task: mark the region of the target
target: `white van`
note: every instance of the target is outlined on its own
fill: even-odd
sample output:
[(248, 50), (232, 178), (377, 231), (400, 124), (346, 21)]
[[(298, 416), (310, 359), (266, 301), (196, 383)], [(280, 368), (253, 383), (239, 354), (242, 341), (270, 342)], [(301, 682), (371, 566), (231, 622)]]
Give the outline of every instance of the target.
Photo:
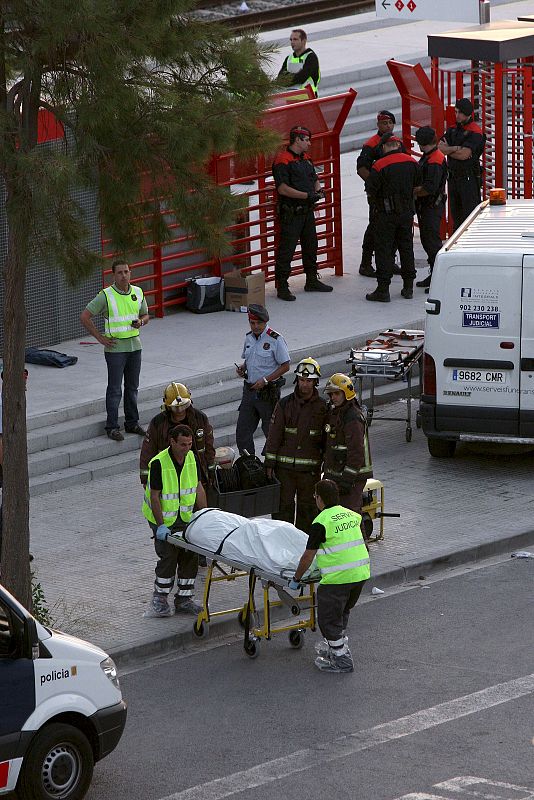
[(421, 419), (430, 454), (436, 457), (453, 456), (457, 441), (534, 444), (534, 200), (518, 200), (499, 205), (481, 204), (446, 243), (436, 258), (426, 309), (423, 391), (421, 402)]
[(43, 627), (0, 584), (0, 796), (15, 789), (20, 800), (81, 800), (87, 792), (92, 776), (94, 763), (112, 751), (120, 740), (126, 722), (126, 705), (122, 699), (114, 663), (100, 648), (81, 640)]

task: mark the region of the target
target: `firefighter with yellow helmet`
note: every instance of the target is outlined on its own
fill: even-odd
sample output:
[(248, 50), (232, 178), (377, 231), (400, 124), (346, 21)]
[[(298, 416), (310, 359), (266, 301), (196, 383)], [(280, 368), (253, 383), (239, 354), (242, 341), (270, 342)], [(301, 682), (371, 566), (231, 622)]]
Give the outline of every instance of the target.
[(212, 480), (215, 473), (215, 452), (213, 434), (213, 429), (206, 414), (192, 406), (191, 393), (185, 384), (176, 381), (168, 384), (164, 391), (161, 412), (152, 419), (148, 427), (142, 446), (140, 456), (140, 479), (142, 484), (146, 485), (148, 473), (148, 466), (151, 459), (170, 445), (169, 433), (172, 428), (179, 424), (185, 424), (190, 428), (193, 434), (193, 442), (192, 451), (196, 458), (201, 482), (206, 490)]
[(295, 388), (293, 393), (281, 399), (275, 407), (271, 421), (265, 449), (265, 464), (268, 476), (275, 474), (281, 484), (280, 511), (272, 517), (292, 523), (300, 529), (307, 532), (316, 513), (314, 498), (314, 485), (320, 477), (324, 451), (324, 430), (328, 405), (319, 394), (317, 389), (320, 377), (320, 367), (317, 361), (310, 356), (301, 360), (295, 368)]
[(323, 478), (335, 481), (338, 487), (340, 496), (340, 504), (358, 513), (362, 505), (362, 494), (366, 482), (373, 474), (366, 419), (356, 399), (356, 393), (351, 378), (341, 373), (336, 373), (328, 380), (324, 391), (329, 396), (330, 404), (325, 425), (326, 436)]

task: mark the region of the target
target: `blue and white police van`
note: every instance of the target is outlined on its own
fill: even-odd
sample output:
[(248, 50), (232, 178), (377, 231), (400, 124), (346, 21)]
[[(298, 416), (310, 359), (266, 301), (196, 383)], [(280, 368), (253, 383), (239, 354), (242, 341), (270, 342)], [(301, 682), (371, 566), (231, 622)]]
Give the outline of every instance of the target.
[(534, 314), (531, 307), (534, 294), (534, 202), (530, 200), (505, 201), (503, 190), (494, 190), (501, 205), (493, 205), (486, 201), (476, 208), (438, 253), (433, 272), (426, 308), (423, 386), (421, 401), (421, 419), (430, 454), (436, 457), (452, 457), (458, 441), (521, 444), (534, 444)]
[(126, 722), (126, 705), (122, 698), (114, 662), (98, 647), (76, 638), (44, 627), (11, 595), (0, 584), (0, 797), (14, 790), (21, 800), (80, 800), (85, 796), (92, 778), (94, 763), (113, 751), (120, 739)]

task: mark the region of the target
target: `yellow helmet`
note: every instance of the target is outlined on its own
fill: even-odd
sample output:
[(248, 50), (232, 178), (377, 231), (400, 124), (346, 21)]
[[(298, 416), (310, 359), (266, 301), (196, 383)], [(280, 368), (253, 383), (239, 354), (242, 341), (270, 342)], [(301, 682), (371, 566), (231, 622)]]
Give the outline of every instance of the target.
[(347, 401), (355, 398), (356, 394), (352, 380), (348, 376), (341, 373), (334, 373), (328, 381), (324, 390), (327, 393), (338, 391), (342, 391), (344, 394)]
[(176, 382), (171, 382), (166, 388), (163, 395), (163, 403), (161, 407), (162, 411), (168, 408), (180, 408), (185, 409), (191, 405), (191, 395), (188, 389), (184, 384)]
[(314, 378), (318, 381), (320, 377), (320, 366), (318, 362), (310, 356), (301, 360), (297, 365), (294, 371), (298, 376), (305, 378)]

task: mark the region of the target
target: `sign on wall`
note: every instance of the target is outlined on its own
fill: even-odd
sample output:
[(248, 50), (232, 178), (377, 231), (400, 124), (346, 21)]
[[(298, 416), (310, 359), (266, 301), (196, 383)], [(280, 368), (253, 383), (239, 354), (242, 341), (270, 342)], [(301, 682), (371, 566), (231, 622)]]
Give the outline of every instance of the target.
[(402, 21), (433, 20), (441, 20), (465, 23), (480, 23), (480, 0), (376, 0), (376, 12), (378, 18), (394, 18)]

